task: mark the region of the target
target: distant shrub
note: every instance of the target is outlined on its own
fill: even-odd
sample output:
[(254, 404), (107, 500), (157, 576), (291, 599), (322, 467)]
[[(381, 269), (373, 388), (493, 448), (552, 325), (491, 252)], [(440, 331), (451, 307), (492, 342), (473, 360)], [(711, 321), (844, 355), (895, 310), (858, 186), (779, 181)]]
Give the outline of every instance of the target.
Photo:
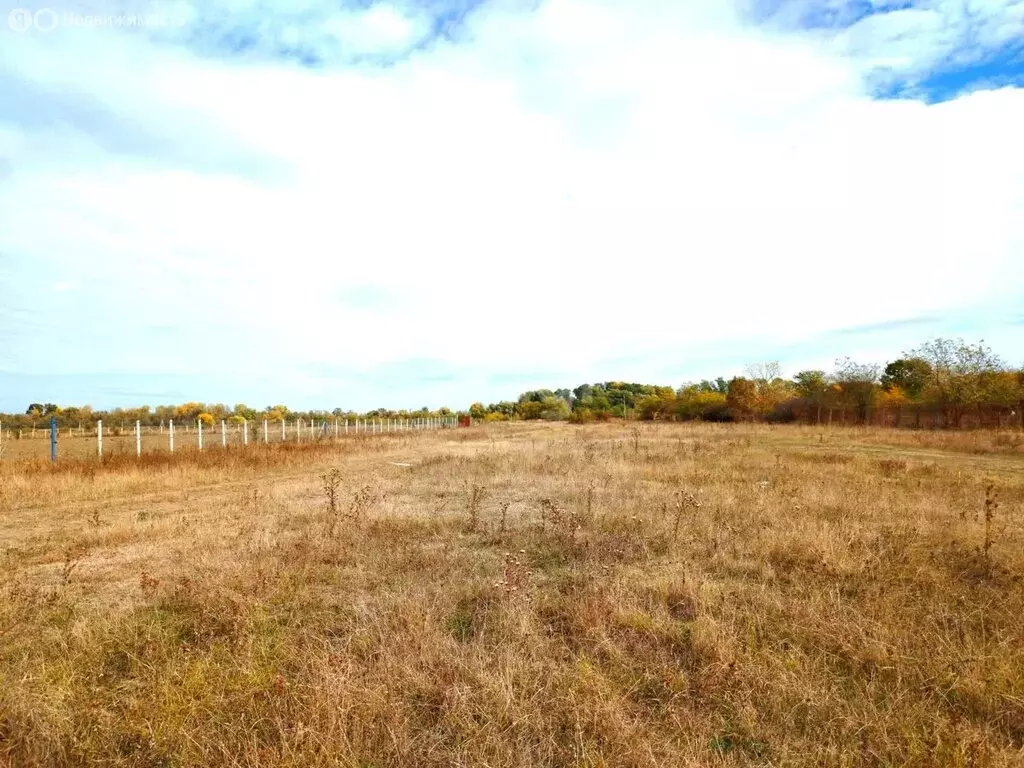
[(584, 424), (593, 422), (596, 418), (594, 412), (585, 408), (580, 408), (572, 412), (569, 417), (570, 423), (577, 424)]

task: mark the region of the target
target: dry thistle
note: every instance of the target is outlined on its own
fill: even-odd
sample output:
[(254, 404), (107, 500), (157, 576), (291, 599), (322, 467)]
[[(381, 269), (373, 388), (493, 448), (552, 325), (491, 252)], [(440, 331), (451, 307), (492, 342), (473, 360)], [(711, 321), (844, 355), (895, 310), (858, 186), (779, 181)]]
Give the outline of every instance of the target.
[(692, 493), (680, 489), (674, 494), (675, 512), (673, 530), (673, 541), (677, 540), (680, 525), (684, 510), (688, 508), (693, 509), (699, 509), (701, 504), (698, 498)]
[(982, 550), (987, 566), (991, 565), (990, 551), (994, 543), (993, 521), (999, 506), (998, 499), (994, 484), (990, 482), (986, 487), (984, 506), (984, 538)]
[(67, 549), (65, 553), (60, 576), (60, 585), (63, 589), (70, 584), (72, 576), (88, 552), (81, 550)]
[(478, 527), (480, 511), (483, 501), (487, 494), (486, 487), (475, 484), (471, 486), (469, 493), (468, 506), (469, 519), (468, 523), (470, 531), (476, 531)]
[(156, 588), (159, 584), (159, 580), (151, 576), (147, 571), (143, 570), (140, 575), (140, 588), (144, 596), (148, 597), (152, 597)]
[(502, 534), (506, 532), (507, 517), (507, 513), (510, 505), (510, 501), (505, 501), (501, 503), (500, 509), (501, 515), (500, 530)]
[(593, 504), (596, 490), (594, 481), (592, 479), (588, 484), (585, 493), (585, 510), (586, 520), (591, 521), (593, 520)]
[(349, 517), (357, 523), (360, 522), (371, 505), (378, 502), (381, 497), (376, 493), (371, 485), (367, 484), (358, 489), (355, 494), (349, 510)]
[(261, 498), (259, 489), (251, 485), (247, 490), (246, 497), (246, 503), (251, 514), (255, 515), (260, 512)]
[(541, 531), (544, 532), (546, 528), (546, 524), (550, 521), (552, 527), (557, 528), (562, 522), (564, 514), (562, 508), (553, 500), (549, 498), (543, 498), (539, 501), (541, 509)]
[(519, 550), (518, 554), (507, 552), (504, 555), (503, 575), (502, 580), (494, 584), (495, 589), (502, 589), (507, 599), (511, 599), (520, 596), (528, 600), (530, 599), (529, 591), (532, 572), (518, 555), (526, 555), (526, 550)]
[(326, 506), (329, 512), (333, 513), (337, 513), (340, 488), (342, 478), (340, 470), (333, 468), (321, 476), (322, 488), (325, 496)]

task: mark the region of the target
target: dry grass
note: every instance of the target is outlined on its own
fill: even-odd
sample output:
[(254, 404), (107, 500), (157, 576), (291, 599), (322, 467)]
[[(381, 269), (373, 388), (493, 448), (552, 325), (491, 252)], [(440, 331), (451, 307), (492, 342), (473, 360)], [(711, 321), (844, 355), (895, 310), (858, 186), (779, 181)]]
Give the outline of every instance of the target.
[(318, 766), (1019, 765), (1024, 763), (1024, 457), (993, 435), (966, 444), (946, 435), (755, 426), (494, 426), (490, 428), (367, 438), (326, 445), (157, 459), (72, 463), (55, 471), (41, 464), (0, 464), (3, 554), (0, 563), (0, 759), (17, 766)]

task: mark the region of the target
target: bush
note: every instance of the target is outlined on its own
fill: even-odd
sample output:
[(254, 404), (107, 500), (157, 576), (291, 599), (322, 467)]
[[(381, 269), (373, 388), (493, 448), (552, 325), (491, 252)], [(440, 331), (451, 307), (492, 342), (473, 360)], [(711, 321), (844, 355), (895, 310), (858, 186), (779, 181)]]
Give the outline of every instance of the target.
[(590, 410), (583, 407), (572, 412), (569, 417), (570, 423), (577, 424), (584, 424), (593, 422), (595, 419), (595, 414)]

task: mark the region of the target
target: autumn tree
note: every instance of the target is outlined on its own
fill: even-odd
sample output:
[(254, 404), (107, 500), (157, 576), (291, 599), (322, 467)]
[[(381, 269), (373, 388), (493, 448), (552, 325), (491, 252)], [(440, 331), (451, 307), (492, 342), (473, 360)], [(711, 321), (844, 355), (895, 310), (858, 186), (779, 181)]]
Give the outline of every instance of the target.
[[(290, 412), (287, 406), (281, 404), (269, 406), (265, 409), (264, 415), (268, 420), (276, 422), (282, 422), (286, 420)], [(336, 412), (342, 409), (335, 409)], [(341, 415), (345, 415), (343, 411)]]
[(196, 421), (200, 413), (204, 412), (206, 409), (204, 404), (196, 402), (187, 402), (177, 406), (176, 410), (175, 418), (185, 422), (192, 422)]
[(869, 416), (870, 410), (874, 404), (877, 391), (876, 386), (879, 374), (879, 367), (874, 364), (864, 364), (853, 361), (849, 356), (836, 360), (832, 378), (840, 387), (841, 394), (840, 401), (844, 410), (848, 408), (856, 412), (858, 423), (867, 423)]
[(741, 377), (735, 377), (728, 382), (727, 405), (736, 420), (751, 420), (757, 412), (758, 402), (758, 395), (756, 383), (747, 378)]
[(1005, 364), (984, 343), (970, 344), (961, 339), (936, 338), (922, 345), (907, 355), (925, 360), (931, 368), (925, 389), (925, 396), (930, 399), (947, 414), (947, 418), (956, 426), (960, 426), (965, 413), (980, 406), (991, 395), (999, 373), (1005, 370)]
[(794, 378), (796, 393), (809, 407), (814, 409), (816, 416), (816, 422), (820, 425), (822, 407), (824, 406), (828, 384), (825, 372), (818, 370), (805, 370), (798, 372)]
[(746, 369), (746, 378), (753, 382), (756, 394), (755, 399), (754, 413), (761, 418), (767, 417), (774, 413), (780, 404), (791, 396), (790, 384), (781, 377), (781, 367), (777, 360), (748, 365)]

